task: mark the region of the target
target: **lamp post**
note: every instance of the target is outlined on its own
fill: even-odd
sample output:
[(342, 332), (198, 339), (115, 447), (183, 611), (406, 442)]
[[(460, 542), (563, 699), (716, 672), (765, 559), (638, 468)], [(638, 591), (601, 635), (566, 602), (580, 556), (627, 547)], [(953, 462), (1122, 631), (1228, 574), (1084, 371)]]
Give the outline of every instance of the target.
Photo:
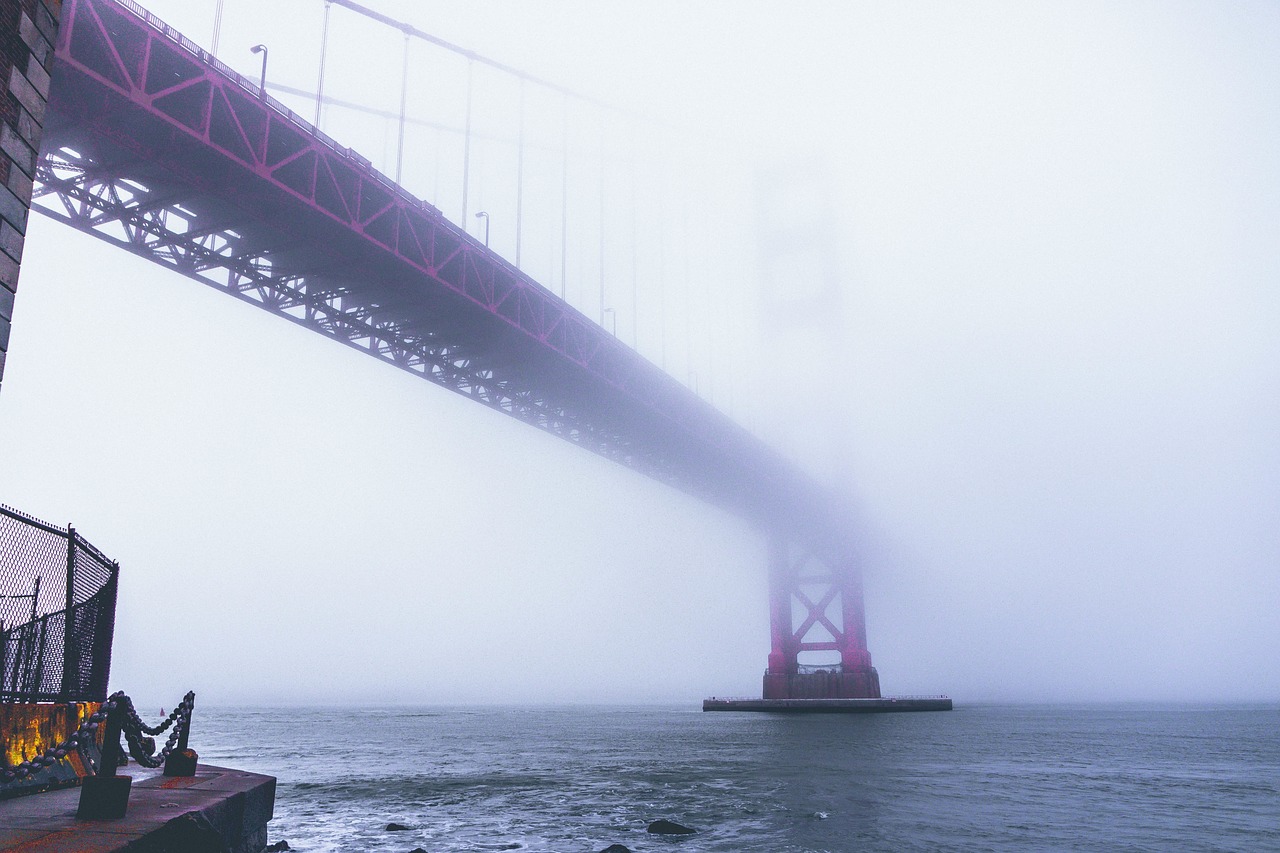
[(268, 53), (268, 47), (264, 44), (257, 44), (251, 48), (251, 53), (256, 54), (262, 53), (260, 84), (260, 96), (266, 98), (266, 91), (265, 87)]
[(602, 314), (610, 316), (611, 322), (611, 332), (616, 339), (617, 335), (616, 312), (614, 308), (610, 307), (606, 307), (602, 309)]
[(475, 218), (484, 220), (485, 229), (484, 234), (484, 244), (487, 249), (489, 247), (490, 225), (490, 221), (489, 214), (485, 211), (479, 211), (475, 213)]

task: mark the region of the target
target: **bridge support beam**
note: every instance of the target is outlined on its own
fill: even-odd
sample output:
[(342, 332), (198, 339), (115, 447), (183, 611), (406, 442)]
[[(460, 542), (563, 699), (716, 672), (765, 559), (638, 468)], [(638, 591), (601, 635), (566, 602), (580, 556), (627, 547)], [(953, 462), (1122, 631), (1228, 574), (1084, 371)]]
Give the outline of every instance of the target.
[(771, 645), (763, 686), (763, 699), (840, 699), (880, 697), (879, 679), (867, 650), (864, 609), (860, 571), (851, 556), (824, 556), (799, 546), (780, 533), (770, 538), (769, 554)]

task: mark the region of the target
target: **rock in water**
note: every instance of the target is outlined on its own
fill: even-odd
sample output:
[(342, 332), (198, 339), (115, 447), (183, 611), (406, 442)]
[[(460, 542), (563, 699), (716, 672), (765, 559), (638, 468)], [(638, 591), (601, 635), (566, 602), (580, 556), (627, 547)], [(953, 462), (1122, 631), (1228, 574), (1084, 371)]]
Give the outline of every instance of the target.
[(226, 849), (221, 836), (205, 815), (199, 812), (190, 812), (170, 821), (152, 836), (155, 840), (157, 848), (165, 850), (179, 850), (185, 853), (221, 853)]
[(426, 849), (418, 847), (413, 850), (408, 853), (427, 853)]
[(697, 831), (695, 830), (667, 820), (658, 820), (649, 824), (647, 831), (650, 833), (668, 835), (686, 835), (693, 834)]
[(599, 852), (602, 853), (633, 853), (630, 849), (623, 845), (619, 844), (613, 844)]
[(263, 853), (283, 853), (283, 851), (290, 851), (291, 849), (287, 841), (285, 840), (281, 840), (266, 847)]
[(406, 831), (411, 829), (410, 827), (397, 823), (393, 822), (386, 825), (385, 831), (391, 832)]

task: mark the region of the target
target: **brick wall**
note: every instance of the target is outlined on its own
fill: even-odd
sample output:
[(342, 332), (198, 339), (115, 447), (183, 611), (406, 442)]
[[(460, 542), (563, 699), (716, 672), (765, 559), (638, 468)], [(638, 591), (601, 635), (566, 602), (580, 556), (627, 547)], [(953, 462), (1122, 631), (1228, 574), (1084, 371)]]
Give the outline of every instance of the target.
[(0, 113), (0, 380), (3, 376), (9, 341), (9, 336), (32, 190), (32, 179), (39, 150), (62, 0), (0, 0)]

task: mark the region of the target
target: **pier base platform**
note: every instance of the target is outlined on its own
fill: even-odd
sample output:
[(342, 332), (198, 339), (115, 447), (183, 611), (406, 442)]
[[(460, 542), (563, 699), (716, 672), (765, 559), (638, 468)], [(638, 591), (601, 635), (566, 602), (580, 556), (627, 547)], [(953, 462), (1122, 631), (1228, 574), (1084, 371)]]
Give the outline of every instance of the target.
[(261, 853), (267, 842), (267, 824), (273, 815), (275, 778), (201, 764), (193, 777), (165, 777), (160, 770), (143, 769), (131, 764), (120, 770), (133, 778), (126, 816), (112, 820), (83, 820), (76, 817), (81, 788), (56, 790), (0, 802), (0, 850), (16, 853), (228, 853)]
[(840, 699), (784, 699), (710, 698), (703, 701), (703, 711), (771, 712), (776, 713), (876, 713), (922, 711), (950, 711), (953, 707), (951, 698), (944, 696), (930, 697), (899, 697)]

